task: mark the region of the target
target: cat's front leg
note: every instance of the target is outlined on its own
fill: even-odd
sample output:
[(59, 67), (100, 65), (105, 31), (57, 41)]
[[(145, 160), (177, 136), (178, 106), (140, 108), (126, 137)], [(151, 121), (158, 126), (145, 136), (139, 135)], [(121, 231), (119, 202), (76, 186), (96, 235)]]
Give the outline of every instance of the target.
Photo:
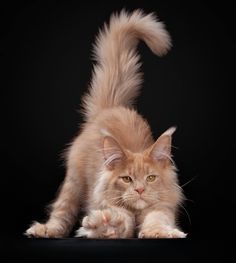
[(111, 207), (113, 208), (109, 208), (102, 210), (92, 210), (89, 215), (84, 217), (82, 223), (82, 227), (78, 229), (76, 233), (76, 237), (82, 237), (82, 236), (90, 238), (125, 238), (132, 237), (134, 230), (135, 223), (133, 214), (122, 208)]
[(141, 225), (140, 227), (140, 231), (138, 237), (141, 238), (185, 238), (187, 234), (186, 234), (176, 227), (174, 220), (174, 216), (169, 213), (165, 211), (150, 211), (144, 218), (144, 220)]
[(66, 178), (62, 186), (59, 194), (56, 200), (51, 206), (51, 210), (49, 218), (47, 222), (43, 223), (35, 222), (26, 230), (25, 235), (29, 237), (44, 238), (60, 238), (68, 236), (72, 228), (77, 216), (80, 204), (80, 198), (83, 193), (83, 181), (79, 175), (83, 170), (79, 170), (77, 166), (75, 166), (68, 169)]

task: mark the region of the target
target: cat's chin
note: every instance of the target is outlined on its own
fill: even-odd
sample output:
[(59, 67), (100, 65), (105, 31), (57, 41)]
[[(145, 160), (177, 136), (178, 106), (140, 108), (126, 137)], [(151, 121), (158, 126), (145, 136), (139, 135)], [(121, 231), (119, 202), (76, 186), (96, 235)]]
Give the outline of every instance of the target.
[(134, 208), (138, 210), (141, 210), (147, 207), (147, 203), (142, 199), (140, 199), (136, 201), (133, 205)]

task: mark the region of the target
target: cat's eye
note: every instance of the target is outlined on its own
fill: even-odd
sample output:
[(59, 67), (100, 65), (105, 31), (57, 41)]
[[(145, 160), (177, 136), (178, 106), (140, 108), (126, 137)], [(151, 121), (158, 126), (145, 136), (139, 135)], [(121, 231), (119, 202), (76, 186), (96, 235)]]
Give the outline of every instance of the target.
[(122, 177), (122, 180), (126, 183), (131, 183), (132, 182), (132, 178), (129, 176), (126, 176)]
[(154, 182), (155, 181), (157, 176), (155, 175), (149, 175), (148, 177), (147, 175), (146, 181), (149, 182)]

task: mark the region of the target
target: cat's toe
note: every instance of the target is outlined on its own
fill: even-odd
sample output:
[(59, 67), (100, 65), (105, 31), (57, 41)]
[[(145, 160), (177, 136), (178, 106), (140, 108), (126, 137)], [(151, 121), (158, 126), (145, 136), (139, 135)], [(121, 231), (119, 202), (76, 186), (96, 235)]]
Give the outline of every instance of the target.
[(184, 238), (188, 235), (187, 234), (177, 229), (172, 229), (174, 230), (170, 231), (169, 236), (170, 234), (170, 238)]
[(107, 209), (103, 210), (97, 210), (91, 211), (89, 215), (84, 217), (84, 218), (82, 222), (82, 227), (77, 230), (75, 236), (78, 237), (99, 238), (116, 238), (123, 237), (125, 234), (126, 228), (125, 223), (125, 219), (117, 211), (110, 209)]
[(36, 222), (32, 224), (32, 226), (27, 230), (26, 230), (25, 234), (27, 237), (44, 238), (60, 238), (65, 236), (69, 233), (60, 225), (52, 224), (43, 224)]
[(75, 237), (91, 237), (92, 235), (92, 231), (88, 229), (87, 229), (84, 227), (80, 227), (75, 233)]
[(183, 232), (174, 227), (174, 229), (169, 227), (160, 227), (159, 225), (159, 227), (152, 229), (154, 228), (148, 228), (141, 230), (138, 236), (140, 238), (184, 238), (188, 235)]
[(47, 237), (47, 228), (45, 224), (41, 224), (37, 222), (35, 222), (30, 228), (26, 230), (25, 235), (28, 237), (33, 237), (40, 238), (40, 237), (42, 238)]

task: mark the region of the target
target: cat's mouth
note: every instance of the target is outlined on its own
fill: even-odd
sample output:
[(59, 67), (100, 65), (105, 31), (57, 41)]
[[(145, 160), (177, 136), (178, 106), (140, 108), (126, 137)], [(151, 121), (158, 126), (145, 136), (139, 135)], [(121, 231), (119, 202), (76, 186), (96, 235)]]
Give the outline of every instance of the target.
[(144, 209), (146, 206), (147, 208), (147, 202), (144, 197), (140, 195), (141, 196), (138, 196), (134, 198), (131, 200), (129, 200), (127, 204), (131, 207), (133, 207), (135, 209), (139, 209), (137, 210)]
[(126, 197), (123, 198), (124, 204), (125, 204), (129, 207), (131, 207), (135, 209), (139, 209), (137, 210), (143, 209), (148, 206), (148, 201), (145, 197), (145, 195), (133, 195), (133, 196), (128, 198)]
[(142, 198), (140, 197), (135, 203), (135, 208), (138, 209), (144, 209), (147, 205), (146, 201)]

